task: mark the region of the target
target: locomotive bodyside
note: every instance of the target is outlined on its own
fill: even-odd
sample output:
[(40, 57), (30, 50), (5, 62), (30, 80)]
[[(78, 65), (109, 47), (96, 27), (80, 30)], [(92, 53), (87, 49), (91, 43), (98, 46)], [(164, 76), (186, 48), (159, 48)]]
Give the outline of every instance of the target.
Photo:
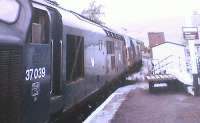
[[(94, 93), (107, 84), (118, 77), (125, 70), (126, 64), (123, 64), (124, 56), (122, 50), (124, 47), (124, 42), (119, 39), (107, 36), (105, 32), (101, 26), (96, 24), (92, 22), (86, 22), (89, 20), (86, 20), (80, 16), (74, 13), (67, 12), (63, 10), (59, 10), (62, 15), (63, 25), (63, 56), (62, 60), (63, 65), (62, 74), (62, 78), (64, 85), (65, 109), (66, 110), (72, 106), (83, 100), (87, 97)], [(68, 75), (71, 75), (70, 71), (68, 70), (70, 65), (68, 61), (67, 57), (73, 49), (70, 49), (70, 38), (68, 38), (69, 35), (76, 37), (81, 37), (84, 42), (83, 44), (84, 49), (79, 57), (84, 56), (84, 62), (81, 63), (84, 67), (80, 70), (84, 72), (82, 76), (77, 76), (76, 78), (69, 80)]]

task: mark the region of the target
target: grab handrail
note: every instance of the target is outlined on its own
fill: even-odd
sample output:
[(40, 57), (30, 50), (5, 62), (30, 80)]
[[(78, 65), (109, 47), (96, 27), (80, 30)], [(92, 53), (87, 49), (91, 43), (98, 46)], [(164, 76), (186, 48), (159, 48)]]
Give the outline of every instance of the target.
[(168, 61), (168, 59), (173, 57), (178, 58), (178, 62), (179, 66), (182, 66), (182, 62), (179, 60), (182, 58), (174, 55), (170, 55), (161, 60), (156, 63), (157, 64), (154, 63), (152, 71), (153, 75), (154, 74), (158, 71), (161, 70), (165, 71), (162, 69), (165, 68), (165, 67), (170, 65), (176, 62), (174, 61), (176, 60), (170, 59), (170, 61)]

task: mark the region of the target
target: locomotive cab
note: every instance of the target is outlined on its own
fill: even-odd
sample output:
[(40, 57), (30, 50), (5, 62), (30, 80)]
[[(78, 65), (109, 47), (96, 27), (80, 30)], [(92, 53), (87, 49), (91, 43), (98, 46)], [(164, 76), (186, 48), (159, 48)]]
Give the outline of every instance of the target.
[[(5, 4), (0, 13), (0, 85), (0, 121), (6, 123), (43, 123), (48, 122), (50, 114), (56, 112), (61, 111), (63, 104), (62, 105), (63, 100), (62, 95), (61, 72), (62, 62), (61, 64), (62, 48), (62, 21), (61, 16), (57, 10), (53, 8), (45, 6), (36, 2), (31, 5), (30, 1), (26, 0), (12, 0), (8, 1), (0, 1), (0, 3)], [(9, 9), (10, 4), (14, 8)]]
[(25, 114), (24, 118), (26, 123), (40, 123), (48, 122), (49, 116), (52, 114), (62, 110), (63, 104), (62, 90), (61, 77), (61, 70), (62, 62), (61, 64), (62, 48), (62, 20), (60, 15), (56, 9), (35, 3), (33, 3), (32, 16), (32, 21), (28, 35), (28, 39), (25, 46), (25, 66), (26, 76), (25, 81), (28, 81), (29, 84), (26, 84), (25, 91), (26, 92), (25, 97), (26, 97), (25, 104)]
[(44, 122), (48, 119), (49, 115), (49, 104), (50, 106), (49, 100), (50, 96), (51, 66), (51, 48), (49, 32), (50, 32), (49, 23), (49, 19), (47, 11), (45, 7), (41, 6), (37, 5), (39, 6), (33, 6), (32, 13), (32, 20), (29, 31), (28, 32), (28, 37), (25, 43), (24, 50), (24, 56), (25, 78), (25, 89), (24, 112), (24, 122), (27, 123), (35, 123)]

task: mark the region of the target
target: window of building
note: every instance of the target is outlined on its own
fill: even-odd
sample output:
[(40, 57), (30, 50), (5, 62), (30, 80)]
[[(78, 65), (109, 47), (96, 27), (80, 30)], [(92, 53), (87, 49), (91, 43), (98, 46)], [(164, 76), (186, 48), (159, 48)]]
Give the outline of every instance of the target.
[(29, 43), (42, 43), (40, 44), (48, 43), (49, 37), (49, 20), (47, 12), (43, 10), (41, 10), (34, 8), (33, 11), (32, 23), (31, 28), (31, 33), (28, 35), (30, 35), (29, 38)]
[(106, 41), (107, 54), (114, 54), (114, 42), (112, 41)]
[(84, 77), (84, 38), (80, 36), (71, 35), (67, 35), (66, 40), (67, 38), (66, 47), (67, 48), (66, 51), (66, 80), (69, 81), (73, 81), (78, 79), (82, 77)]

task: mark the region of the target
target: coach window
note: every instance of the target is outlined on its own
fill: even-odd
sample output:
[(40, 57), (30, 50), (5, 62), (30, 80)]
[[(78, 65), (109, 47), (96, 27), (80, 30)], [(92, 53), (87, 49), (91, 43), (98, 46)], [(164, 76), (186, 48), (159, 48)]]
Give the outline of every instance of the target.
[(84, 38), (80, 36), (72, 35), (67, 35), (66, 38), (67, 39), (66, 44), (66, 49), (67, 47), (66, 52), (66, 81), (74, 81), (80, 78), (84, 77)]
[(114, 54), (114, 42), (112, 41), (106, 41), (107, 54)]
[(48, 15), (46, 11), (35, 8), (33, 8), (33, 15), (32, 19), (31, 32), (29, 38), (29, 42), (32, 43), (38, 43), (43, 44), (48, 43), (49, 37), (49, 20)]

